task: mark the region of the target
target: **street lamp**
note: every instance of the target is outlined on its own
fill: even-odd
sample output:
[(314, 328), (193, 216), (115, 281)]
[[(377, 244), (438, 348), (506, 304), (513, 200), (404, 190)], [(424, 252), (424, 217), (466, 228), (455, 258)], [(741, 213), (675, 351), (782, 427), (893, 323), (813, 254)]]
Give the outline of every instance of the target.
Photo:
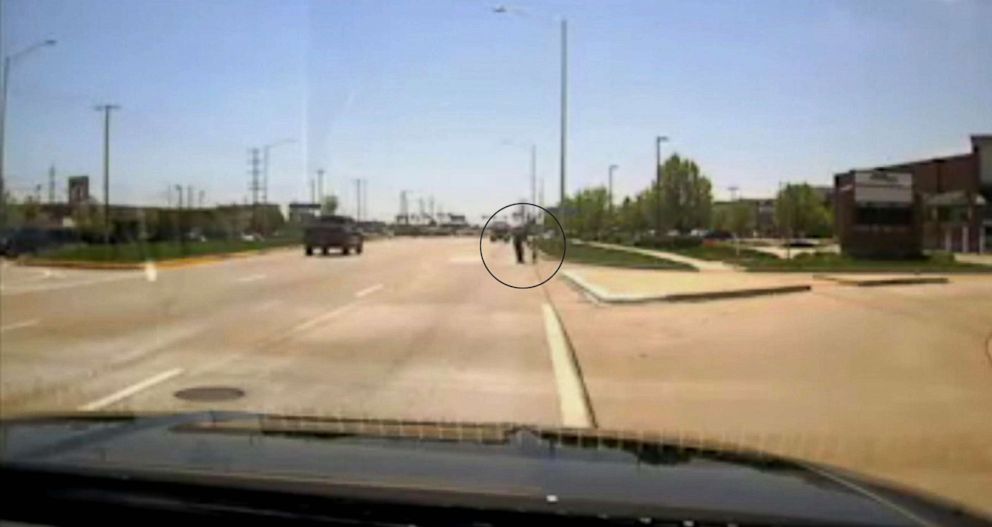
[(15, 60), (41, 48), (57, 45), (55, 39), (46, 39), (19, 50), (4, 57), (2, 71), (2, 87), (0, 87), (0, 226), (6, 226), (6, 214), (5, 181), (6, 177), (5, 166), (5, 130), (7, 110), (8, 93), (10, 82), (9, 78), (11, 67)]
[(609, 211), (612, 215), (614, 202), (613, 188), (614, 176), (614, 172), (619, 166), (615, 164), (610, 164), (608, 171), (608, 193)]
[(110, 137), (110, 117), (112, 111), (120, 109), (120, 105), (110, 104), (104, 104), (93, 107), (96, 110), (104, 113), (104, 136), (103, 159), (104, 193), (104, 241), (109, 244), (110, 240), (110, 210), (109, 191), (110, 149), (109, 145)]
[[(560, 157), (559, 161), (560, 181), (560, 221), (564, 224), (566, 215), (565, 206), (566, 193), (567, 127), (567, 89), (568, 26), (567, 19), (563, 17), (560, 20), (560, 137)], [(493, 13), (500, 14), (521, 13), (521, 10), (502, 5), (492, 7)]]
[(656, 205), (656, 212), (655, 235), (657, 241), (661, 239), (662, 214), (661, 191), (661, 144), (669, 140), (667, 136), (656, 136), (656, 161), (655, 165), (656, 177), (655, 199)]
[(531, 143), (528, 147), (509, 140), (503, 140), (502, 144), (509, 146), (524, 148), (528, 148), (530, 153), (530, 172), (531, 194), (531, 203), (537, 204), (537, 188), (536, 165), (537, 148), (535, 143)]

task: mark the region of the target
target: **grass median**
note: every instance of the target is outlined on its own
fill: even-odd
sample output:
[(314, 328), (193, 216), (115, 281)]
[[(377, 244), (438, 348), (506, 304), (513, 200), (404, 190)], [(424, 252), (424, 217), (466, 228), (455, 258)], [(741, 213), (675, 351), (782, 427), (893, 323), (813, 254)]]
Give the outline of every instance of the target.
[(126, 263), (140, 263), (148, 260), (159, 261), (201, 256), (220, 255), (290, 246), (301, 244), (298, 238), (279, 238), (259, 241), (229, 240), (214, 240), (202, 242), (191, 242), (182, 243), (173, 241), (167, 242), (138, 243), (103, 245), (82, 245), (65, 247), (40, 254), (38, 259), (74, 262)]
[(764, 252), (744, 247), (736, 248), (731, 244), (711, 244), (700, 245), (693, 247), (684, 247), (668, 249), (662, 249), (673, 253), (692, 258), (709, 261), (718, 261), (747, 267), (753, 263), (757, 265), (763, 262), (778, 260), (777, 256)]
[(992, 267), (956, 261), (952, 254), (941, 253), (928, 255), (915, 259), (866, 259), (831, 253), (809, 253), (798, 255), (791, 259), (778, 259), (754, 260), (745, 265), (748, 271), (761, 272), (799, 272), (842, 273), (901, 273), (916, 274), (939, 273), (992, 273)]
[[(580, 264), (637, 269), (696, 271), (693, 267), (686, 264), (648, 255), (569, 242), (567, 246), (566, 261)], [(560, 240), (540, 240), (538, 244), (539, 248), (549, 258), (557, 260), (561, 258), (562, 244)]]

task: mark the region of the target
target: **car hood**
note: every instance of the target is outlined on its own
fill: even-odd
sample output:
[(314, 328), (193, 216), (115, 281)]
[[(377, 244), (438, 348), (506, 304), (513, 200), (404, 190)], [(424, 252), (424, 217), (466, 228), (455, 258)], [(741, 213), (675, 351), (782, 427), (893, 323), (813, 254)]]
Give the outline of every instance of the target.
[(287, 417), (239, 413), (208, 412), (176, 415), (142, 416), (111, 415), (42, 417), (5, 421), (0, 426), (0, 466), (72, 472), (94, 472), (138, 478), (204, 477), (268, 487), (295, 483), (294, 489), (320, 493), (383, 492), (392, 500), (429, 499), (445, 503), (637, 518), (682, 518), (823, 524), (932, 525), (967, 522), (968, 517), (959, 510), (830, 469), (759, 453), (706, 445), (678, 445), (641, 434), (536, 427), (507, 424), (464, 424)]

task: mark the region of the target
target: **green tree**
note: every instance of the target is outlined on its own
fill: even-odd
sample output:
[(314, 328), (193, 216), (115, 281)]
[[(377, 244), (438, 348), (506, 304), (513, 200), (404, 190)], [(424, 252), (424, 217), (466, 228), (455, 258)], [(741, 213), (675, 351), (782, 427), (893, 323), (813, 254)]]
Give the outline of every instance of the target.
[(565, 200), (568, 213), (568, 221), (566, 226), (571, 234), (579, 236), (580, 238), (597, 239), (602, 236), (608, 225), (608, 191), (603, 187), (597, 187), (582, 190)]
[(681, 232), (710, 225), (712, 210), (712, 186), (710, 181), (701, 171), (698, 165), (690, 159), (673, 154), (659, 168), (661, 179), (661, 186), (662, 230), (675, 229)]
[(322, 204), (321, 205), (321, 214), (329, 215), (333, 215), (337, 210), (339, 205), (337, 196), (332, 195), (328, 196), (325, 196)]
[(776, 223), (781, 233), (790, 237), (819, 236), (828, 236), (832, 230), (832, 214), (812, 187), (805, 183), (787, 185), (777, 194), (775, 206), (775, 217)]
[(714, 207), (713, 214), (713, 225), (715, 229), (731, 232), (739, 237), (747, 237), (756, 227), (756, 210), (754, 206), (748, 203), (736, 202), (731, 203), (725, 203)]

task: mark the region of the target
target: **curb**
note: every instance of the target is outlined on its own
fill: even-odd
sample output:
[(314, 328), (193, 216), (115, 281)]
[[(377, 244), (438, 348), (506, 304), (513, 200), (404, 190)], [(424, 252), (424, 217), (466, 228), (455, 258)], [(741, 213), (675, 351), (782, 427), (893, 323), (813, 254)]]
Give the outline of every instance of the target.
[(562, 276), (570, 282), (599, 302), (609, 304), (635, 304), (653, 302), (693, 302), (735, 298), (743, 298), (810, 291), (813, 287), (807, 284), (732, 290), (714, 291), (695, 293), (679, 293), (655, 295), (633, 295), (613, 294), (591, 284), (569, 271), (563, 271)]
[(161, 260), (152, 260), (145, 262), (131, 262), (125, 263), (109, 262), (62, 260), (53, 260), (30, 258), (18, 261), (16, 265), (31, 267), (45, 267), (90, 270), (143, 270), (148, 262), (153, 263), (156, 267), (168, 269), (175, 269), (219, 262), (223, 261), (267, 254), (271, 252), (290, 249), (288, 247), (275, 248), (206, 255), (192, 257)]
[(847, 278), (828, 275), (813, 275), (813, 278), (831, 281), (844, 285), (860, 287), (874, 287), (896, 285), (913, 285), (936, 284), (946, 284), (951, 281), (946, 277), (905, 277), (882, 279), (869, 279)]

